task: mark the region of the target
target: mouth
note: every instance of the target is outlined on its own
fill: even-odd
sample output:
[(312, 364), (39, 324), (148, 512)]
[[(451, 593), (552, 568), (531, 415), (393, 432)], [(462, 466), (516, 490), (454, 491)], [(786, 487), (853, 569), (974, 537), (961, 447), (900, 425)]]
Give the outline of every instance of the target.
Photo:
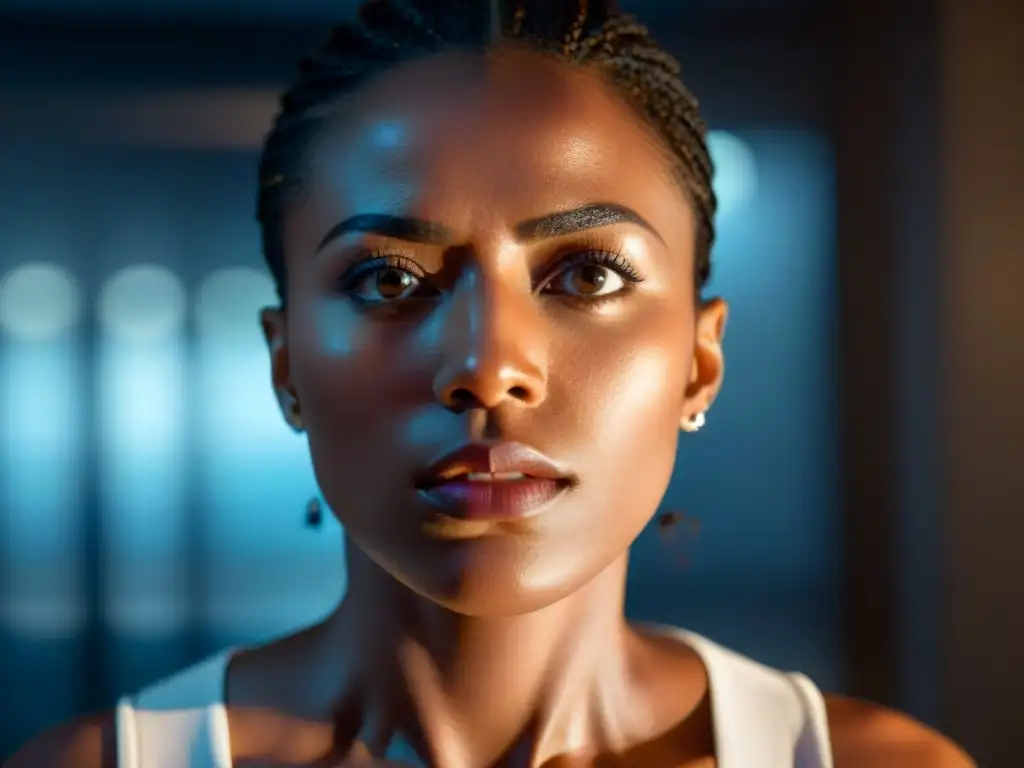
[(501, 473), (458, 471), (446, 477), (439, 477), (436, 482), (430, 485), (439, 485), (451, 482), (505, 482), (522, 480), (533, 476), (518, 472), (507, 472)]
[(495, 444), (471, 444), (446, 455), (429, 467), (414, 484), (419, 493), (449, 517), (478, 520), (485, 519), (514, 519), (534, 515), (577, 484), (576, 478), (539, 452), (523, 444), (507, 442)]

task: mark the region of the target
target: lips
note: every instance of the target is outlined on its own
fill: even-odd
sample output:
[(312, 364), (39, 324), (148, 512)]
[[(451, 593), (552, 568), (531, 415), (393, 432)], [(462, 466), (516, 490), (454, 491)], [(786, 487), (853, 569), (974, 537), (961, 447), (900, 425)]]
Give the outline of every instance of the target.
[(537, 512), (548, 503), (568, 490), (575, 483), (572, 476), (536, 450), (519, 443), (507, 442), (496, 444), (470, 444), (443, 457), (429, 466), (416, 482), (416, 487), (425, 498), (451, 516), (473, 519), (506, 519), (526, 517)]

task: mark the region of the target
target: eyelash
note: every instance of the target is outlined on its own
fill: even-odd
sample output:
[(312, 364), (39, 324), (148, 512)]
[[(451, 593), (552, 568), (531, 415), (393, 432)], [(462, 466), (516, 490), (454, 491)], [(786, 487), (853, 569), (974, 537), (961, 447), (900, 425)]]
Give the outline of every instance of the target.
[(420, 266), (407, 257), (380, 249), (368, 252), (346, 271), (337, 281), (338, 289), (344, 292), (351, 291), (364, 279), (382, 268), (397, 269), (408, 272), (419, 280), (424, 280), (427, 276)]
[[(611, 294), (590, 297), (561, 294), (562, 298), (569, 301), (594, 306), (619, 298), (645, 280), (615, 243), (595, 243), (586, 249), (574, 252), (557, 262), (535, 289), (542, 291), (551, 280), (563, 272), (574, 267), (590, 264), (606, 267), (614, 271), (622, 278), (624, 285), (619, 291)], [(340, 292), (345, 293), (354, 301), (364, 306), (378, 306), (383, 303), (361, 300), (351, 293), (363, 280), (382, 268), (397, 269), (407, 272), (423, 282), (428, 276), (418, 264), (408, 257), (381, 249), (376, 249), (368, 252), (338, 279), (337, 287)]]
[(586, 264), (593, 264), (609, 268), (618, 273), (626, 283), (634, 285), (643, 282), (643, 278), (628, 259), (616, 245), (605, 248), (599, 247), (593, 247), (578, 251), (557, 262), (554, 269), (550, 270), (542, 285), (555, 276), (568, 269)]

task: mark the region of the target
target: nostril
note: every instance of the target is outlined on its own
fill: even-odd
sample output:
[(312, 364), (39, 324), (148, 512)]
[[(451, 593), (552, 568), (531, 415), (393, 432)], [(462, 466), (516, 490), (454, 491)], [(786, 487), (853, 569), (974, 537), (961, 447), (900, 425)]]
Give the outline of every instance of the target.
[[(484, 408), (495, 407), (503, 398), (497, 398), (491, 403), (491, 398), (478, 396), (472, 388), (458, 387), (450, 390), (445, 400), (448, 407), (460, 411), (476, 408)], [(504, 390), (506, 398), (529, 404), (532, 398), (530, 387), (515, 385)]]
[(465, 388), (456, 388), (450, 392), (449, 399), (451, 405), (458, 408), (466, 408), (479, 405), (477, 397), (469, 390)]
[(510, 396), (518, 400), (525, 401), (529, 399), (529, 392), (527, 388), (518, 385), (511, 387), (508, 391)]

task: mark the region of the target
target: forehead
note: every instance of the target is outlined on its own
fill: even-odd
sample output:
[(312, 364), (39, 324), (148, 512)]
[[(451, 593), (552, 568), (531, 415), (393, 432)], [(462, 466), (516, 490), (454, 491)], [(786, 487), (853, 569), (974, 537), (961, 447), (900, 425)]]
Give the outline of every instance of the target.
[(307, 184), (313, 193), (309, 200), (315, 210), (332, 218), (365, 211), (418, 214), (442, 220), (450, 226), (472, 228), (497, 217), (522, 219), (587, 202), (617, 202), (635, 209), (657, 227), (667, 241), (691, 239), (692, 225), (684, 193), (677, 183), (667, 149), (654, 132), (596, 73), (523, 51), (508, 51), (493, 55), (443, 54), (399, 66), (379, 76), (340, 104), (327, 129), (312, 148)]

